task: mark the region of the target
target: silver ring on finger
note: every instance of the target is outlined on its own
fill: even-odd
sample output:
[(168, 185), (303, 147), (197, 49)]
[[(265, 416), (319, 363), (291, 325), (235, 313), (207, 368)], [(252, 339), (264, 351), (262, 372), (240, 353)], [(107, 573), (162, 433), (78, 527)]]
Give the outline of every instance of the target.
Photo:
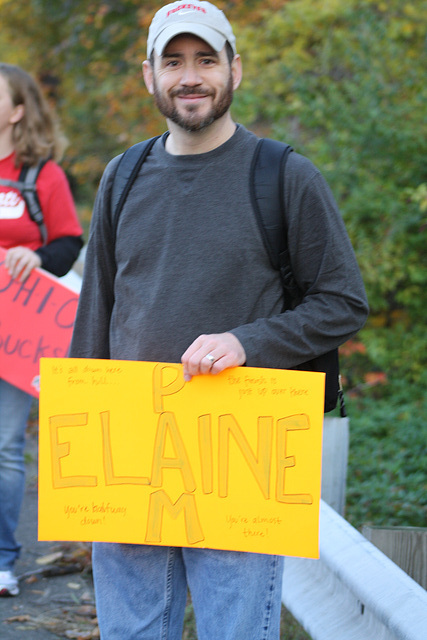
[(213, 365), (215, 361), (215, 357), (210, 353), (209, 353), (204, 357), (210, 362), (211, 366)]

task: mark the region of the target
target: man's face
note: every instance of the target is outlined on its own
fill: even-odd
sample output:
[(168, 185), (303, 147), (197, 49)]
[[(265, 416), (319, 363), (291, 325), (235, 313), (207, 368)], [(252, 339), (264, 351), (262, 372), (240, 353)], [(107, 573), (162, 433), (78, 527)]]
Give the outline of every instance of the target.
[(232, 101), (234, 88), (238, 85), (240, 78), (236, 81), (236, 73), (228, 60), (225, 48), (217, 54), (206, 42), (194, 36), (185, 34), (174, 38), (167, 46), (160, 57), (155, 54), (154, 67), (152, 71), (152, 91), (158, 108), (165, 117), (187, 131), (200, 131), (222, 117), (228, 110)]

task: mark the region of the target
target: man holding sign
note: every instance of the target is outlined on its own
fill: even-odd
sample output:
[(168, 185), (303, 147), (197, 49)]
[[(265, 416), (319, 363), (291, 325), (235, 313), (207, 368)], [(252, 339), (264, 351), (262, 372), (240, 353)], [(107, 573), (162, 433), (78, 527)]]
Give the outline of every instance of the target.
[[(231, 118), (230, 105), (243, 73), (232, 29), (224, 14), (211, 4), (203, 1), (190, 4), (172, 3), (160, 9), (153, 19), (148, 37), (147, 61), (142, 65), (145, 83), (167, 121), (168, 131), (156, 141), (138, 172), (118, 218), (111, 209), (111, 193), (120, 157), (113, 160), (105, 171), (95, 203), (82, 288), (71, 350), (72, 357), (183, 363), (186, 382), (194, 376), (215, 374), (236, 366), (292, 368), (337, 347), (360, 329), (367, 316), (366, 296), (353, 251), (335, 203), (320, 173), (308, 160), (293, 152), (289, 157), (284, 178), (289, 251), (295, 278), (304, 292), (303, 303), (287, 312), (280, 277), (269, 261), (255, 217), (249, 191), (250, 169), (258, 138)], [(93, 561), (99, 623), (103, 640), (181, 639), (187, 585), (191, 589), (200, 640), (273, 640), (279, 637), (283, 558), (279, 556), (197, 548), (95, 543)]]

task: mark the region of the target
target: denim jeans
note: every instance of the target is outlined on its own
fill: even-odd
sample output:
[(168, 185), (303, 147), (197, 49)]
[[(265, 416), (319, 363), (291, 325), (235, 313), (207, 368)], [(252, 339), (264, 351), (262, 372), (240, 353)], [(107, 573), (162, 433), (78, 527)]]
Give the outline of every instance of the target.
[(194, 548), (182, 548), (123, 544), (93, 543), (93, 565), (98, 617), (102, 640), (181, 640), (188, 586), (191, 593), (195, 614), (199, 640), (278, 640), (280, 632), (281, 589), (284, 558), (278, 556)]
[(20, 547), (15, 538), (15, 534), (25, 488), (25, 466), (24, 462), (25, 432), (33, 397), (0, 378), (0, 570), (10, 570), (19, 554)]

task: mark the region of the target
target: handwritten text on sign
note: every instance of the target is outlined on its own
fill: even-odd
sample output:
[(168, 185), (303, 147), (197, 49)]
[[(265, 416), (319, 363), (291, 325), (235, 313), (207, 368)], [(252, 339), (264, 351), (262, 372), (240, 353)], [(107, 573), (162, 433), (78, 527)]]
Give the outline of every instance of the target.
[(78, 300), (78, 294), (65, 287), (54, 277), (42, 270), (36, 268), (24, 283), (11, 279), (4, 265), (5, 250), (0, 248), (0, 377), (30, 394), (37, 396), (39, 384), (39, 361), (41, 357), (65, 357), (69, 347)]
[(243, 367), (229, 370), (217, 376), (198, 376), (184, 383), (181, 365), (173, 364), (99, 360), (42, 358), (41, 363), (39, 481), (39, 539), (102, 541), (215, 548), (310, 557), (318, 557), (318, 536), (324, 384), (324, 374)]

